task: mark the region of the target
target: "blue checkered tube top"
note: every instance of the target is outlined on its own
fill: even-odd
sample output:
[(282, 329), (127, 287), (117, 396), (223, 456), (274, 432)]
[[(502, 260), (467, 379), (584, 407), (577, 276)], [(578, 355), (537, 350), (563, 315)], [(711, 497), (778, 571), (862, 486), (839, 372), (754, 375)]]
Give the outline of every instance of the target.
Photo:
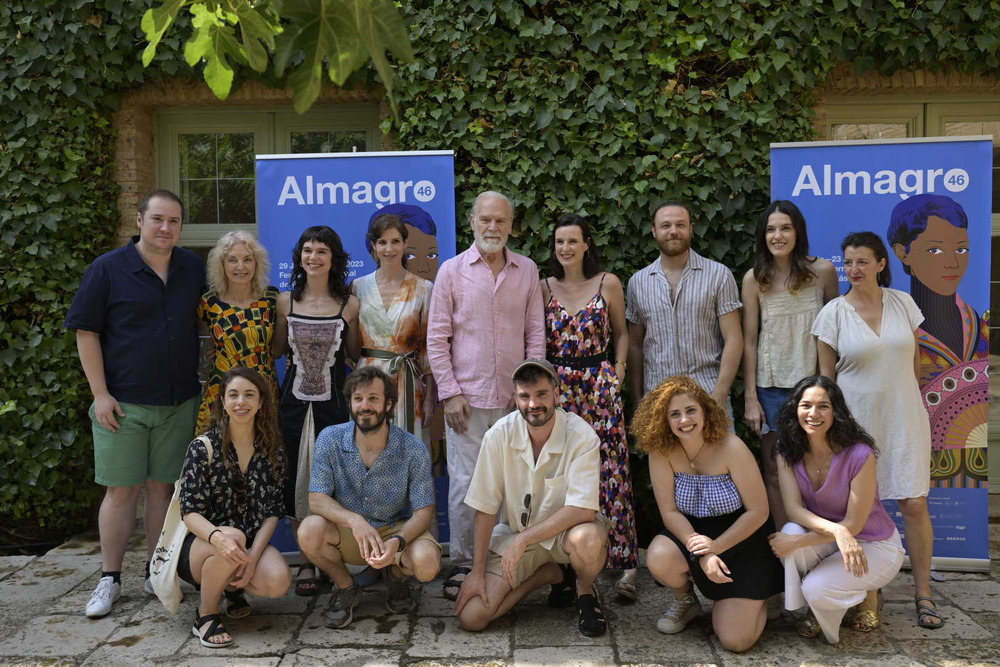
[(742, 508), (743, 504), (738, 490), (729, 473), (718, 475), (696, 475), (679, 472), (674, 472), (675, 492), (675, 503), (679, 511), (687, 515), (699, 518), (719, 516), (732, 513)]

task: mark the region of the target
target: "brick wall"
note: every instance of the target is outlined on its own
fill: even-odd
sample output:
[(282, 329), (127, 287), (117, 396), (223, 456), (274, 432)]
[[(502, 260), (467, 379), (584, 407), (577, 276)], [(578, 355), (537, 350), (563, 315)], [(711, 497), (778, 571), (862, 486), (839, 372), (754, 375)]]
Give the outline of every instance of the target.
[(961, 73), (953, 70), (938, 72), (919, 70), (898, 72), (890, 76), (884, 76), (872, 71), (860, 76), (851, 64), (843, 63), (834, 69), (825, 83), (814, 90), (814, 106), (816, 113), (813, 122), (817, 140), (826, 140), (826, 100), (831, 97), (854, 96), (866, 102), (877, 102), (892, 103), (895, 96), (900, 102), (921, 101), (915, 98), (948, 95), (966, 97), (982, 96), (986, 99), (1000, 100), (1000, 80), (991, 75), (979, 73)]

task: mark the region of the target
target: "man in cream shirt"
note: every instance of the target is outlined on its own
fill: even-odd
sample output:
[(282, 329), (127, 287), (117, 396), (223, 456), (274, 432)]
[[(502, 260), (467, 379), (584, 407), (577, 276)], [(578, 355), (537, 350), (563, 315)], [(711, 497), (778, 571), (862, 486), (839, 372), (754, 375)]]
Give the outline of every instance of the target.
[[(607, 519), (599, 514), (599, 439), (586, 421), (557, 407), (556, 372), (548, 361), (529, 359), (518, 365), (513, 374), (517, 410), (500, 419), (485, 435), (465, 503), (475, 509), (473, 567), (462, 586), (455, 609), (463, 629), (477, 632), (505, 613), (532, 590), (551, 583), (554, 589), (548, 598), (551, 606), (567, 606), (576, 600), (580, 633), (591, 637), (603, 635), (607, 626), (593, 583), (606, 561)], [(495, 522), (502, 507), (504, 523)]]

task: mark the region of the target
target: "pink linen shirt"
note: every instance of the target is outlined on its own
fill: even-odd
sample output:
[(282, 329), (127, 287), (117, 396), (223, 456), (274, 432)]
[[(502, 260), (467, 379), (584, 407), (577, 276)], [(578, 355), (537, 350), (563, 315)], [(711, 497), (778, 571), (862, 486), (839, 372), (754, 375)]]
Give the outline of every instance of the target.
[(526, 358), (544, 358), (545, 337), (543, 308), (537, 266), (528, 258), (505, 248), (506, 264), (496, 278), (474, 243), (469, 249), (444, 263), (437, 274), (430, 304), (427, 334), (428, 357), (441, 401), (461, 393), (473, 408), (507, 408), (514, 391), (511, 375), (518, 364)]

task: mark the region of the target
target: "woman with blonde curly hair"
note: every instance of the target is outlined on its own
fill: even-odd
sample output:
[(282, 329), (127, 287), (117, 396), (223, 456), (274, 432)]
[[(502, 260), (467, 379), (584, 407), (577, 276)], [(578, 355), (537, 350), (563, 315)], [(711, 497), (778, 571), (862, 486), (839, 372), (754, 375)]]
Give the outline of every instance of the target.
[(198, 315), (207, 327), (212, 343), (212, 363), (199, 410), (196, 433), (204, 433), (211, 426), (212, 409), (219, 392), (219, 383), (224, 373), (236, 365), (254, 369), (264, 378), (277, 396), (277, 379), (271, 347), (275, 330), (277, 289), (266, 284), (270, 267), (267, 252), (252, 234), (241, 229), (224, 234), (209, 253), (206, 267), (209, 289), (200, 300)]
[(713, 600), (712, 625), (724, 648), (738, 653), (753, 647), (766, 624), (766, 600), (782, 590), (783, 576), (781, 566), (769, 548), (767, 536), (775, 530), (769, 516), (765, 487), (756, 462), (746, 445), (729, 430), (725, 411), (703, 389), (687, 376), (670, 377), (644, 397), (636, 412), (631, 428), (640, 449), (648, 453), (651, 482), (665, 528), (649, 545), (646, 564), (657, 581), (673, 590), (673, 600), (656, 625), (665, 635), (678, 633), (701, 612), (701, 605), (692, 588), (691, 577), (703, 595)]

